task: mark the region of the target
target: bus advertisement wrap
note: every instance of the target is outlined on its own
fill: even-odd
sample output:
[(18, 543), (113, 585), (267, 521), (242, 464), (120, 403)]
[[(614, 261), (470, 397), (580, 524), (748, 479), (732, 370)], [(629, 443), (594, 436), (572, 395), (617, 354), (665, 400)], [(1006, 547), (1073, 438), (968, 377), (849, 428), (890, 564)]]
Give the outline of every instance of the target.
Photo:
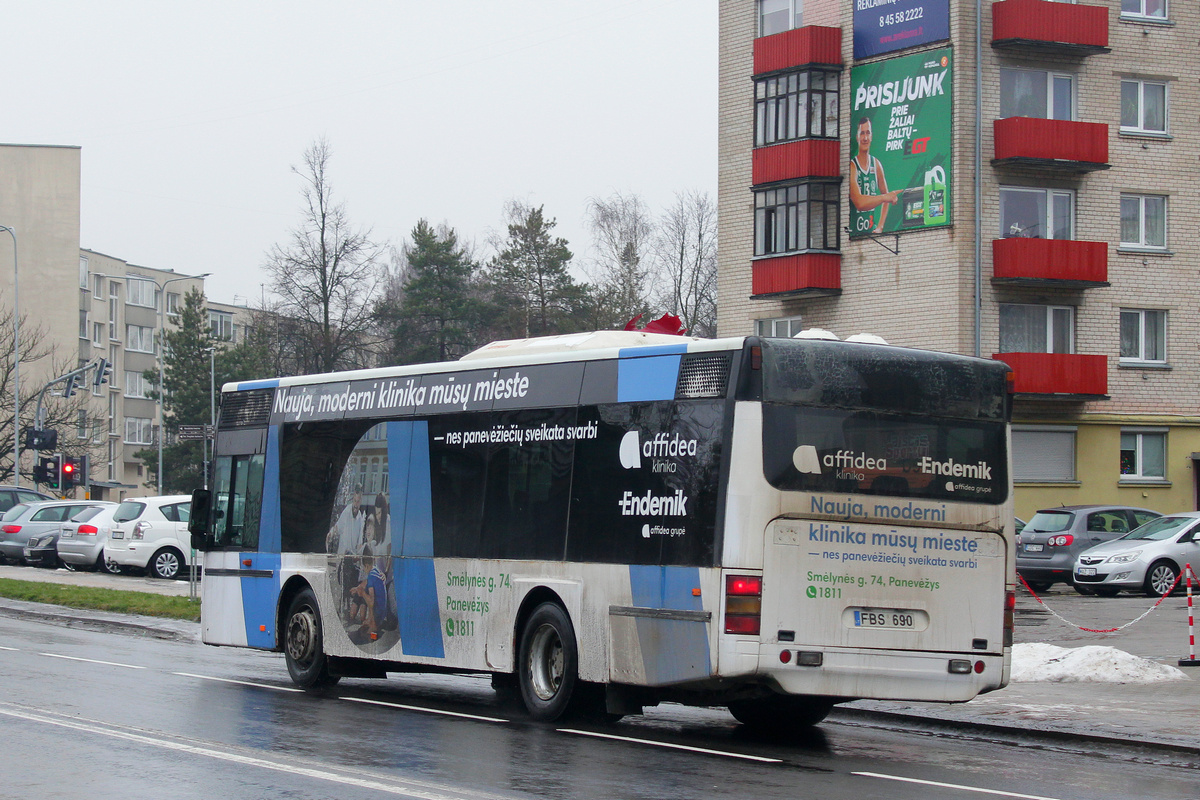
[(849, 167), (850, 237), (941, 227), (951, 224), (952, 49), (945, 48), (856, 67), (851, 70), (851, 157)]
[(853, 18), (854, 59), (863, 59), (907, 48), (949, 39), (949, 0), (855, 0)]

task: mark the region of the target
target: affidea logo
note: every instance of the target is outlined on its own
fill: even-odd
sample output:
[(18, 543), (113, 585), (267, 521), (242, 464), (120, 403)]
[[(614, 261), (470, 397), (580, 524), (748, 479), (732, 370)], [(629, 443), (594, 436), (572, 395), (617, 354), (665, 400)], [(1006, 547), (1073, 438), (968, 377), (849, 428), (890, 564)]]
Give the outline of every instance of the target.
[(634, 430), (626, 433), (622, 439), (619, 449), (620, 464), (626, 469), (642, 468), (641, 458), (674, 458), (688, 456), (693, 457), (697, 456), (698, 440), (681, 438), (676, 434), (659, 433), (642, 442), (638, 431)]

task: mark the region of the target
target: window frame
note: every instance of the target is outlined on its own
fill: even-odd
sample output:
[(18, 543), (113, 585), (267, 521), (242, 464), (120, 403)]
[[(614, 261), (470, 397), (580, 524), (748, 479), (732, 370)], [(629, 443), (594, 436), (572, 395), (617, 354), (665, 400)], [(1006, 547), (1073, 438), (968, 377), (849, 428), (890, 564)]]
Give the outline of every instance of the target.
[[(155, 354), (155, 327), (126, 324), (126, 338), (125, 347), (126, 351)], [(144, 341), (148, 336), (149, 344)]]
[[(807, 179), (800, 181), (754, 189), (754, 257), (759, 258), (813, 252), (840, 252), (841, 218), (841, 203), (840, 180)], [(818, 244), (813, 237), (814, 204), (819, 204), (824, 235)], [(811, 196), (815, 187), (820, 187), (822, 197), (814, 200)], [(801, 227), (804, 234), (803, 246), (800, 241)], [(783, 249), (773, 249), (781, 242)], [(800, 226), (801, 217), (805, 225)], [(783, 226), (780, 233), (779, 224)]]
[[(1165, 136), (1169, 135), (1170, 90), (1168, 81), (1133, 78), (1121, 78), (1121, 104), (1119, 129), (1121, 134), (1148, 136)], [(1162, 87), (1162, 125), (1161, 129), (1147, 127), (1145, 123), (1147, 115), (1146, 90), (1148, 86)], [(1125, 88), (1128, 85), (1136, 86), (1137, 92), (1136, 124), (1127, 125), (1125, 118)]]
[[(1074, 73), (1044, 69), (1013, 67), (1000, 67), (1000, 119), (1020, 117), (1069, 121), (1076, 121), (1078, 111), (1076, 77)], [(1004, 107), (1006, 103), (1005, 75), (1014, 73), (1023, 73), (1043, 76), (1045, 90), (1045, 107), (1042, 114), (1038, 116), (1023, 114), (1004, 114)], [(1056, 102), (1061, 96), (1056, 81), (1066, 80), (1068, 84), (1067, 91), (1068, 117), (1057, 116)]]
[[(127, 416), (125, 420), (125, 435), (123, 441), (127, 444), (141, 444), (146, 445), (153, 444), (153, 419)], [(131, 427), (133, 431), (133, 436), (131, 439)]]
[[(796, 29), (803, 26), (803, 0), (756, 0), (756, 33), (759, 38)], [(765, 17), (779, 14), (786, 11), (789, 26), (768, 32), (766, 31)], [(764, 15), (763, 7), (765, 3), (772, 3), (779, 8)]]
[[(1164, 428), (1122, 428), (1120, 432), (1119, 457), (1120, 480), (1139, 482), (1167, 482), (1168, 449), (1168, 430)], [(1147, 469), (1145, 444), (1148, 436), (1161, 440), (1161, 475), (1148, 474)], [(1125, 472), (1125, 452), (1132, 452), (1134, 459), (1133, 464), (1134, 472)], [(1126, 437), (1134, 437), (1134, 446), (1132, 450), (1126, 447)]]
[(232, 342), (234, 333), (233, 316), (232, 312), (227, 312), (209, 309), (208, 313), (209, 329), (211, 335), (218, 340), (228, 342)]
[[(1167, 361), (1167, 350), (1169, 315), (1165, 309), (1120, 308), (1119, 313), (1119, 363), (1123, 365), (1165, 365)], [(1137, 318), (1137, 355), (1126, 355), (1124, 330), (1127, 316)], [(1152, 358), (1146, 356), (1148, 338), (1155, 338), (1160, 357)], [(1158, 322), (1157, 331), (1150, 331), (1149, 322), (1157, 317)]]
[[(806, 139), (838, 139), (840, 135), (840, 69), (803, 67), (754, 79), (754, 147), (761, 147)], [(823, 88), (814, 88), (818, 74)]]
[[(756, 335), (768, 338), (790, 338), (803, 329), (801, 315), (793, 316), (755, 319), (755, 326)], [(786, 325), (789, 332), (781, 335), (778, 328), (782, 324)]]
[[(1013, 483), (1078, 483), (1078, 434), (1076, 426), (1013, 425), (1011, 429), (1013, 462)], [(1069, 475), (1051, 476), (1041, 474), (1030, 476), (1021, 473), (1026, 469), (1025, 460), (1018, 455), (1022, 451), (1017, 440), (1024, 434), (1054, 435), (1064, 440), (1069, 440), (1069, 457), (1063, 460), (1069, 463)], [(1043, 457), (1037, 460), (1037, 466), (1047, 468), (1048, 460)]]
[(129, 275), (126, 279), (126, 303), (130, 305), (157, 309), (157, 285), (153, 280)]
[[(1167, 0), (1157, 0), (1157, 4), (1161, 6), (1162, 14), (1151, 14), (1146, 11), (1147, 6), (1155, 2), (1155, 0), (1122, 0), (1119, 16), (1123, 19), (1142, 21), (1152, 21), (1165, 22), (1169, 20), (1169, 6)], [(1134, 4), (1138, 5), (1138, 10), (1126, 10), (1126, 4)]]
[(90, 284), (90, 280), (89, 261), (87, 256), (81, 255), (79, 261), (79, 284), (81, 289), (88, 289)]
[[(1119, 218), (1119, 248), (1146, 251), (1166, 251), (1169, 231), (1169, 204), (1167, 195), (1148, 194), (1129, 192), (1121, 192), (1120, 197), (1121, 208)], [(1147, 220), (1146, 205), (1149, 200), (1160, 201), (1162, 205), (1162, 219), (1161, 244), (1150, 244), (1147, 240)], [(1129, 241), (1125, 239), (1124, 208), (1128, 200), (1137, 200), (1138, 207), (1137, 216), (1139, 241)]]
[(1065, 197), (1068, 202), (1067, 236), (1063, 240), (1075, 240), (1076, 204), (1076, 190), (1039, 187), (1000, 185), (999, 190), (999, 238), (1028, 238), (1059, 239), (1055, 236), (1021, 236), (1032, 228), (1019, 229), (1016, 222), (1005, 227), (1006, 216), (1005, 212), (1006, 196), (1020, 193), (1029, 194), (1041, 194), (1044, 198), (1044, 218), (1036, 224), (1049, 233), (1057, 233), (1056, 226), (1057, 220), (1054, 199), (1058, 197)]
[[(1076, 341), (1075, 330), (1075, 307), (1068, 305), (1057, 305), (1030, 303), (1000, 303), (999, 324), (1000, 352), (1036, 352), (1070, 354), (1074, 354)], [(1024, 349), (1014, 350), (1006, 348), (1003, 344), (1004, 338), (1004, 315), (1003, 309), (1007, 307), (1041, 308), (1045, 310), (1044, 320), (1046, 345), (1044, 350), (1036, 350)], [(1065, 350), (1056, 349), (1055, 324), (1054, 313), (1065, 311), (1069, 314), (1069, 339)]]

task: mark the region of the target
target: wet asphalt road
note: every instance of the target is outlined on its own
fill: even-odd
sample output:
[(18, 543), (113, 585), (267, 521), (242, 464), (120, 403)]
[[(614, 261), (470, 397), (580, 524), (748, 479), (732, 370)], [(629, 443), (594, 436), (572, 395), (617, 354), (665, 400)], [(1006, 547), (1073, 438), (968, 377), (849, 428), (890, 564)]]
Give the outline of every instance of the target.
[(854, 798), (915, 799), (1001, 797), (1082, 798), (1195, 798), (1200, 769), (1185, 760), (1145, 750), (1097, 752), (1093, 743), (1079, 748), (1036, 741), (1014, 742), (969, 735), (887, 729), (832, 721), (794, 742), (749, 736), (724, 710), (665, 706), (615, 724), (538, 724), (526, 720), (517, 706), (496, 696), (485, 677), (406, 675), (383, 681), (347, 680), (326, 696), (293, 691), (279, 655), (0, 618), (0, 674), (5, 675), (0, 710), (0, 797), (25, 798), (330, 798), (407, 797), (443, 800), (454, 798)]

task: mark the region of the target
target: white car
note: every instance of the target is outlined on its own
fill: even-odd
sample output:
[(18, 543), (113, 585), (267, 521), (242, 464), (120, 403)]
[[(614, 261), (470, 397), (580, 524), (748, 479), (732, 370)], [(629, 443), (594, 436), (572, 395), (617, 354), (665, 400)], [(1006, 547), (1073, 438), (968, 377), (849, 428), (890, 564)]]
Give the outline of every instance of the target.
[(115, 503), (107, 503), (82, 510), (62, 524), (56, 547), (59, 560), (70, 567), (92, 569), (113, 574), (119, 572), (119, 567), (105, 556), (105, 547), (108, 541), (114, 513), (119, 506)]
[[(190, 511), (191, 499), (188, 495), (131, 498), (121, 503), (113, 515), (113, 521), (105, 556), (122, 567), (144, 568), (149, 576), (167, 579), (181, 578), (187, 576), (191, 546), (191, 539), (187, 527)], [(196, 565), (202, 565), (199, 557)]]
[(1085, 587), (1092, 593), (1108, 597), (1114, 596), (1122, 590), (1142, 591), (1148, 596), (1157, 598), (1172, 588), (1185, 585), (1180, 579), (1183, 568), (1189, 563), (1195, 571), (1200, 564), (1200, 512), (1185, 512), (1161, 517), (1147, 522), (1124, 536), (1085, 550), (1077, 557), (1074, 567), (1075, 587)]

